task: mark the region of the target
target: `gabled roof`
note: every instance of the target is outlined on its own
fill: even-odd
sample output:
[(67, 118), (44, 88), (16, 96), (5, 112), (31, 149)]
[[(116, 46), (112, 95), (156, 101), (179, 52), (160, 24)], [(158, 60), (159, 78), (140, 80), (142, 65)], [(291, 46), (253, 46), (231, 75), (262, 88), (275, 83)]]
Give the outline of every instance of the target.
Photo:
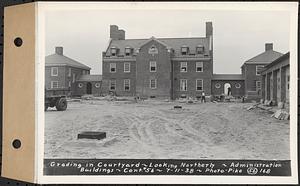
[(46, 56), (45, 60), (46, 66), (49, 65), (64, 65), (79, 68), (83, 69), (90, 70), (91, 68), (81, 63), (74, 60), (63, 55), (60, 55), (55, 53), (55, 54), (50, 55)]
[[(190, 54), (191, 53), (195, 53), (196, 51), (196, 47), (199, 46), (204, 46), (206, 52), (208, 52), (209, 44), (209, 39), (204, 37), (191, 37), (189, 38), (155, 38), (158, 42), (162, 43), (166, 46), (171, 48), (174, 50), (175, 54), (180, 54), (181, 48), (181, 47), (185, 45), (189, 47)], [(110, 54), (110, 50), (108, 50), (112, 47), (117, 47), (119, 50), (119, 55), (125, 55), (125, 49), (126, 47), (130, 47), (134, 49), (134, 53), (135, 55), (137, 49), (138, 49), (145, 44), (153, 39), (154, 38), (149, 38), (151, 39), (135, 39), (115, 40), (111, 40), (111, 42), (107, 50), (108, 54)]]
[(212, 80), (244, 80), (244, 77), (243, 79), (242, 74), (213, 74)]
[(282, 53), (272, 50), (268, 50), (264, 52), (246, 61), (245, 63), (254, 63), (256, 62), (269, 63), (273, 61), (283, 55)]
[(81, 75), (81, 76), (77, 81), (81, 82), (85, 81), (83, 82), (89, 81), (93, 82), (98, 81), (102, 81), (102, 75)]
[(284, 60), (289, 58), (290, 56), (290, 52), (287, 52), (287, 53), (283, 55), (267, 65), (266, 65), (262, 71), (264, 71), (273, 66), (279, 63)]

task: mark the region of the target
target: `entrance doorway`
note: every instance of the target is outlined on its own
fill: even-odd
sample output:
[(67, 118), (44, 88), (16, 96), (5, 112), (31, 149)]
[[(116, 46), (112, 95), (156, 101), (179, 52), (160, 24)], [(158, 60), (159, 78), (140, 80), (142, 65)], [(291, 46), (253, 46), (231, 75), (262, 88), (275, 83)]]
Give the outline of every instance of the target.
[(86, 93), (88, 94), (92, 94), (92, 84), (89, 82), (88, 81), (86, 88), (87, 88)]
[(227, 95), (231, 95), (231, 85), (229, 83), (225, 83), (224, 86), (224, 93), (227, 97)]

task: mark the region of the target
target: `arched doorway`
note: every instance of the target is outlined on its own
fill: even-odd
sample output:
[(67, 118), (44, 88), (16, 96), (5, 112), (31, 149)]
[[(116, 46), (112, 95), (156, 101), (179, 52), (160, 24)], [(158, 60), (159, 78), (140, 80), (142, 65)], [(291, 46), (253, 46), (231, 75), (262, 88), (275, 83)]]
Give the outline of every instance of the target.
[(231, 87), (230, 83), (225, 83), (224, 86), (224, 94), (227, 95), (231, 95)]
[(88, 81), (86, 88), (86, 93), (88, 94), (92, 94), (92, 84), (89, 82)]

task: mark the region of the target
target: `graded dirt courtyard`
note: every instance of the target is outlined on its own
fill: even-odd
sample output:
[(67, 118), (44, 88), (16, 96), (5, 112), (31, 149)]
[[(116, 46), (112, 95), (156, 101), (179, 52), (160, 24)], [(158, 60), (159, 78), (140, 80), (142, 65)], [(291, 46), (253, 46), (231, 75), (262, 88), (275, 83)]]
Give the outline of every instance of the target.
[[(198, 103), (190, 104), (174, 102), (152, 101), (142, 101), (138, 103), (126, 102), (118, 102), (102, 100), (87, 100), (89, 101), (69, 102), (66, 111), (49, 110), (45, 112), (45, 158), (64, 158), (131, 159), (139, 158), (144, 159), (246, 159), (278, 159), (282, 160), (289, 159), (289, 121), (278, 120), (271, 118), (269, 113), (259, 110), (246, 111), (251, 103)], [(106, 132), (107, 138), (102, 140), (82, 139), (77, 139), (77, 134), (84, 131), (95, 131)], [(182, 105), (183, 109), (173, 109), (174, 105)]]

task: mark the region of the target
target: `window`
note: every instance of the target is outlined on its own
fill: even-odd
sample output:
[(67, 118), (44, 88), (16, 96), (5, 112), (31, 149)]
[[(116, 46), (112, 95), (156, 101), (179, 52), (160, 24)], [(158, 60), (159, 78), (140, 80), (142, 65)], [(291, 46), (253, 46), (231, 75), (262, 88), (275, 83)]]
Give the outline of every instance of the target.
[(155, 79), (150, 79), (150, 88), (152, 89), (156, 89), (157, 85), (157, 80)]
[(154, 45), (150, 47), (148, 51), (149, 54), (157, 54), (158, 52), (158, 50)]
[(117, 49), (114, 47), (112, 47), (111, 50), (111, 54), (112, 56), (116, 56), (117, 52)]
[(197, 79), (196, 82), (196, 90), (199, 91), (203, 91), (203, 80), (201, 79)]
[(150, 72), (156, 72), (156, 61), (150, 61)]
[(257, 91), (261, 89), (261, 81), (256, 81), (256, 91)]
[(101, 84), (100, 86), (100, 83), (95, 83), (95, 87), (98, 88), (100, 88)]
[(240, 83), (236, 83), (235, 86), (237, 89), (241, 88), (241, 84)]
[(125, 64), (124, 62), (124, 72), (130, 72), (130, 63), (126, 62)]
[(181, 54), (183, 55), (187, 55), (188, 53), (188, 47), (182, 47), (181, 50)]
[(203, 72), (203, 62), (196, 62), (196, 72)]
[(124, 79), (124, 89), (125, 91), (129, 91), (130, 89), (130, 79)]
[(71, 81), (69, 81), (68, 84), (69, 87), (71, 87)]
[(130, 56), (131, 54), (131, 48), (130, 47), (126, 47), (125, 50), (125, 56)]
[(58, 67), (51, 67), (51, 76), (58, 76)]
[(203, 54), (204, 52), (204, 47), (202, 46), (197, 46), (196, 51), (197, 54)]
[(218, 82), (216, 85), (215, 83), (215, 88), (219, 89), (221, 86), (220, 82), (219, 84)]
[(110, 80), (109, 87), (111, 91), (117, 90), (116, 89), (116, 80)]
[(58, 88), (58, 81), (51, 81), (51, 88)]
[(187, 91), (187, 80), (185, 79), (181, 79), (180, 82), (180, 91)]
[(256, 68), (256, 75), (260, 75), (260, 71), (265, 67), (262, 65), (257, 65)]
[(71, 77), (71, 68), (69, 68), (68, 71), (68, 77)]
[(115, 73), (116, 71), (116, 63), (110, 63), (110, 71), (111, 73)]
[(72, 82), (75, 83), (76, 78), (76, 74), (74, 73), (73, 72), (73, 77)]
[(187, 72), (187, 62), (181, 62), (180, 72)]
[(81, 88), (83, 87), (83, 84), (82, 83), (78, 83), (78, 87)]
[(290, 76), (288, 75), (286, 76), (287, 80), (287, 90), (289, 90), (290, 86)]

